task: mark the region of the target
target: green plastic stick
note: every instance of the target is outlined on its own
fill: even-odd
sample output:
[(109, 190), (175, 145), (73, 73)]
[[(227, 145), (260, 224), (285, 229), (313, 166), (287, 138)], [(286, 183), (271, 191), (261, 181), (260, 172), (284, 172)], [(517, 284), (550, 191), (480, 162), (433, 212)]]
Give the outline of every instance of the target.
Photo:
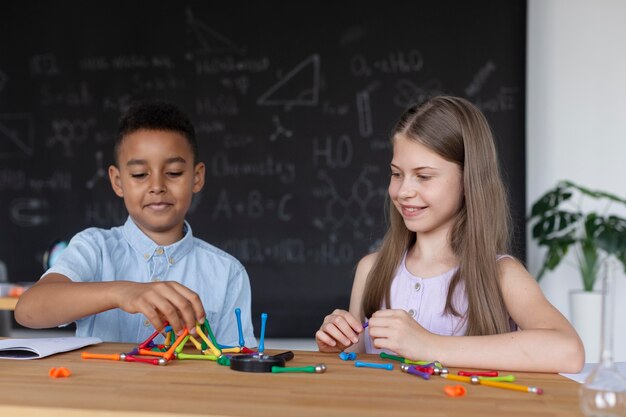
[(318, 364), (313, 366), (297, 367), (284, 367), (274, 366), (270, 369), (272, 373), (324, 373), (326, 370), (326, 366), (323, 364)]
[(479, 377), (480, 380), (496, 381), (507, 382), (514, 382), (516, 379), (514, 375), (505, 375), (507, 376), (489, 377)]
[(177, 354), (177, 358), (183, 360), (188, 359), (201, 360), (205, 360), (216, 361), (217, 357), (213, 355), (192, 354), (187, 354), (182, 352)]
[(384, 359), (388, 359), (404, 363), (406, 360), (405, 358), (398, 356), (388, 354), (384, 352), (380, 352), (379, 356)]
[(217, 342), (215, 337), (213, 333), (210, 325), (208, 319), (205, 318), (204, 326), (206, 329), (209, 337), (211, 341), (216, 347), (221, 348), (221, 347)]
[(273, 374), (274, 373), (295, 373), (299, 372), (308, 373), (315, 373), (315, 367), (313, 366), (297, 367), (285, 367), (273, 366), (271, 370)]

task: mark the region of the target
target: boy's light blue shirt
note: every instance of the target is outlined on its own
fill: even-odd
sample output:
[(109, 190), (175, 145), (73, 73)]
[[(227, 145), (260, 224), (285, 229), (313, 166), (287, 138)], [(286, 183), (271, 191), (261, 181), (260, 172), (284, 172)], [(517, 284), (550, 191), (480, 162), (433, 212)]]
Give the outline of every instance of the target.
[[(76, 234), (54, 264), (44, 275), (52, 272), (61, 274), (76, 282), (97, 282), (130, 281), (145, 283), (160, 281), (177, 281), (199, 295), (206, 311), (206, 316), (218, 342), (223, 345), (239, 346), (239, 339), (235, 308), (240, 307), (245, 346), (256, 347), (251, 318), (251, 292), (249, 278), (242, 264), (229, 254), (199, 239), (193, 237), (191, 227), (185, 221), (185, 234), (181, 240), (169, 246), (159, 246), (143, 233), (129, 216), (124, 225), (110, 229), (90, 228)], [(130, 314), (118, 308), (80, 319), (76, 323), (76, 336), (95, 336), (105, 341), (135, 343), (142, 342), (153, 333), (154, 329), (142, 314)]]

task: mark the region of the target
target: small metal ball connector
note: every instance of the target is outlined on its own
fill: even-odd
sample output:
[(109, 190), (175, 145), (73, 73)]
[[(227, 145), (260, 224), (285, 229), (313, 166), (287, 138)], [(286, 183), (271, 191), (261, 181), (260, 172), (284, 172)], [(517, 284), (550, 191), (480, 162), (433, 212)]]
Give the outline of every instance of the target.
[(325, 364), (318, 364), (316, 365), (315, 366), (315, 373), (322, 373), (326, 372), (327, 368)]
[(439, 368), (435, 367), (433, 373), (436, 375), (447, 375), (449, 372), (450, 371), (446, 368)]
[(124, 353), (120, 353), (119, 358), (120, 361), (125, 361), (126, 359), (126, 354)]
[(480, 384), (480, 378), (477, 376), (472, 376), (470, 380), (471, 384), (476, 385)]
[(158, 359), (158, 365), (163, 366), (167, 365), (168, 361), (164, 358), (162, 357)]

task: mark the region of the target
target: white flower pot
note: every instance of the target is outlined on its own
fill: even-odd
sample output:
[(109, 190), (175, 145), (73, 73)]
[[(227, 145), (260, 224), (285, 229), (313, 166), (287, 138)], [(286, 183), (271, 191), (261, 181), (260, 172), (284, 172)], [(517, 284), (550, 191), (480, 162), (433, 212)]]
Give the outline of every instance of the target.
[(585, 363), (595, 363), (599, 362), (601, 345), (602, 307), (602, 293), (599, 291), (592, 291), (572, 290), (570, 293), (570, 315), (572, 324), (575, 328), (583, 342), (585, 349)]

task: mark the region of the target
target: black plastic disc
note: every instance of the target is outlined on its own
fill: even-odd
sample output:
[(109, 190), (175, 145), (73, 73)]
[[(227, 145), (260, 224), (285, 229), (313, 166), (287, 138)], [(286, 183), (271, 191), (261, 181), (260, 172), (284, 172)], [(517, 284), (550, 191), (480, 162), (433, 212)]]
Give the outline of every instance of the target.
[(257, 354), (245, 355), (238, 355), (230, 358), (230, 368), (233, 370), (247, 372), (271, 372), (272, 367), (276, 366), (283, 367), (285, 366), (285, 362), (295, 357), (292, 351), (288, 351), (283, 353), (272, 356), (266, 355), (261, 356)]

